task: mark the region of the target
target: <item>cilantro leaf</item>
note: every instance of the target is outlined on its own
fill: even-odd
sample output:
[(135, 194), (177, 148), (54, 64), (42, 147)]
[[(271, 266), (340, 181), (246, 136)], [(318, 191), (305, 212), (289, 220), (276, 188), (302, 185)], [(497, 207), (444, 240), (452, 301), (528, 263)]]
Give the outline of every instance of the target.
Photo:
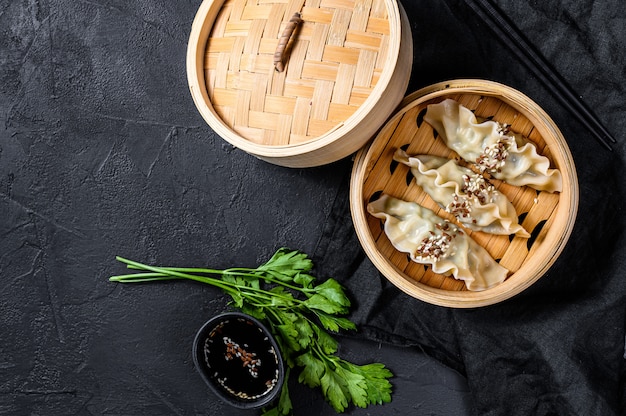
[(348, 309), (344, 306), (333, 301), (334, 300), (329, 299), (322, 294), (318, 294), (316, 293), (309, 298), (302, 304), (310, 309), (315, 309), (320, 310), (329, 314), (344, 314), (348, 312)]
[(364, 408), (369, 404), (367, 386), (364, 378), (361, 374), (353, 372), (349, 366), (344, 367), (340, 364), (336, 366), (335, 372), (345, 380), (347, 389), (350, 395), (352, 403), (359, 407)]
[(326, 332), (322, 330), (316, 325), (311, 325), (315, 333), (317, 346), (326, 354), (333, 354), (338, 351), (338, 344), (336, 340)]
[(276, 286), (269, 291), (274, 295), (270, 301), (272, 306), (281, 307), (288, 307), (294, 305), (294, 299), (292, 294), (286, 291), (284, 287), (280, 286)]
[(302, 287), (307, 289), (311, 289), (315, 280), (315, 278), (307, 273), (299, 272), (294, 277), (294, 283), (301, 285)]
[(266, 315), (263, 308), (257, 307), (244, 302), (240, 309), (242, 312), (252, 316), (253, 317), (259, 320), (264, 320), (266, 317)]
[(356, 330), (356, 326), (353, 322), (346, 318), (330, 315), (320, 311), (315, 311), (316, 314), (320, 321), (320, 322), (325, 329), (335, 332), (338, 332), (340, 328), (348, 330)]
[(298, 340), (298, 333), (292, 324), (280, 324), (282, 325), (277, 325), (273, 326), (278, 330), (278, 333), (285, 344), (285, 346), (294, 351), (299, 351), (301, 347)]
[(320, 381), (325, 371), (325, 367), (323, 362), (315, 357), (311, 352), (307, 352), (296, 357), (296, 365), (303, 367), (298, 378), (298, 381), (312, 388), (320, 386)]
[(283, 383), (279, 400), (277, 408), (280, 416), (285, 416), (290, 415), (293, 409), (292, 403), (289, 394), (288, 379), (289, 381), (290, 370), (288, 367), (285, 373), (285, 379)]
[(346, 307), (350, 307), (351, 303), (349, 299), (346, 295), (343, 288), (336, 280), (330, 278), (326, 280), (326, 281), (316, 287), (316, 294), (317, 293), (323, 296), (333, 303)]
[(265, 272), (282, 281), (292, 281), (294, 276), (301, 272), (307, 272), (311, 270), (313, 266), (312, 262), (307, 255), (298, 251), (291, 251), (285, 248), (280, 248), (267, 262), (256, 269), (257, 272)]
[(260, 283), (258, 277), (253, 276), (243, 275), (236, 269), (227, 269), (222, 276), (222, 280), (228, 282), (233, 283), (238, 286), (246, 287), (250, 287), (258, 289), (260, 288)]
[(352, 365), (351, 371), (359, 374), (363, 376), (365, 381), (369, 404), (378, 404), (387, 403), (391, 401), (392, 386), (388, 379), (394, 375), (382, 364), (378, 363), (371, 363), (373, 364), (361, 365), (363, 366)]
[(241, 309), (243, 306), (244, 299), (242, 295), (238, 292), (232, 292), (234, 293), (230, 293), (230, 295), (232, 299), (232, 304), (236, 307)]
[(314, 335), (314, 331), (311, 326), (310, 322), (302, 317), (298, 317), (298, 319), (292, 323), (294, 327), (298, 333), (298, 341), (300, 345), (303, 349), (309, 346), (311, 340)]
[(285, 374), (285, 380), (282, 385), (280, 394), (278, 402), (276, 406), (268, 410), (264, 409), (262, 416), (286, 416), (290, 415), (293, 409), (292, 403), (290, 399), (289, 392), (288, 382), (290, 374), (290, 368), (287, 368)]
[(341, 376), (340, 374), (334, 371), (325, 371), (324, 374), (320, 380), (322, 391), (329, 404), (338, 412), (343, 412), (347, 407), (349, 403), (348, 396), (350, 394), (345, 380)]

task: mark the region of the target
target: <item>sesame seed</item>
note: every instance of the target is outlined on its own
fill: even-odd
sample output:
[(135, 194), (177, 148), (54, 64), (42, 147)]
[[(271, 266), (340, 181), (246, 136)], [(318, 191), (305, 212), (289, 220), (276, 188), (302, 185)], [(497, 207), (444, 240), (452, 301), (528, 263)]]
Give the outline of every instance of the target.
[[(476, 159), (476, 164), (478, 165), (480, 172), (496, 173), (501, 171), (509, 154), (508, 150), (515, 140), (512, 137), (505, 135), (503, 130), (499, 130), (501, 137), (496, 143), (486, 146), (483, 151)], [(508, 129), (507, 125), (503, 125), (505, 129)]]
[[(435, 229), (440, 232), (437, 233), (430, 230), (429, 235), (422, 240), (416, 251), (416, 257), (429, 261), (438, 261), (442, 258), (446, 257), (452, 240), (456, 237), (455, 231), (457, 231), (456, 226), (452, 230), (448, 222), (441, 224), (435, 224)], [(441, 231), (444, 229), (452, 231), (450, 233)]]
[[(261, 364), (261, 360), (258, 358), (256, 358), (256, 353), (252, 353), (248, 352), (240, 346), (229, 337), (223, 337), (224, 344), (226, 345), (225, 359), (229, 361), (235, 358), (239, 358), (242, 362), (242, 366), (247, 368), (251, 376), (255, 378), (258, 377), (258, 368)], [(243, 344), (246, 346), (248, 344)]]

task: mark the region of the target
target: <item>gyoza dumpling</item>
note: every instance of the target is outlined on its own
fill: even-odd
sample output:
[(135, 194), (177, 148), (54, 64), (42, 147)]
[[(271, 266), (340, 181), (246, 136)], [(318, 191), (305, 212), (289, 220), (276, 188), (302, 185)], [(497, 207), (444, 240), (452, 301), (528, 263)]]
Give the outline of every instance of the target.
[(408, 202), (383, 194), (380, 198), (368, 204), (367, 209), (370, 214), (383, 220), (385, 233), (394, 247), (398, 250), (409, 254), (410, 258), (417, 263), (431, 265), (434, 272), (445, 275), (451, 275), (465, 283), (467, 289), (474, 291), (484, 290), (494, 286), (504, 281), (508, 273), (507, 269), (501, 266), (490, 256), (488, 252), (458, 227), (438, 216), (432, 211), (413, 202)]
[(451, 99), (446, 99), (440, 103), (428, 105), (424, 118), (439, 134), (443, 139), (448, 147), (455, 151), (466, 161), (477, 164), (480, 170), (513, 185), (520, 186), (526, 185), (538, 190), (551, 192), (562, 191), (562, 179), (560, 171), (550, 168), (550, 161), (545, 157), (538, 154), (534, 144), (523, 139), (520, 135), (507, 132), (507, 127), (494, 121), (477, 122), (475, 115), (468, 109)]
[(396, 149), (393, 159), (410, 167), (417, 184), (436, 202), (448, 212), (454, 215), (457, 220), (472, 230), (503, 235), (515, 234), (518, 236), (527, 238), (531, 235), (519, 224), (518, 216), (515, 208), (505, 195), (497, 191), (494, 186), (482, 176), (465, 167), (459, 166), (454, 160), (430, 155), (419, 155), (411, 157), (402, 149)]

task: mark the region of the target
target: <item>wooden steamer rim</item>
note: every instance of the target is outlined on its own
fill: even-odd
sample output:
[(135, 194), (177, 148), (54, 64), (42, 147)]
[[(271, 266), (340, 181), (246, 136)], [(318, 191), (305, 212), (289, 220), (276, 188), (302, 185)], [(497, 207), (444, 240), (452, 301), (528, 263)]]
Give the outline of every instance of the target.
[[(192, 25), (187, 51), (187, 75), (189, 88), (197, 109), (208, 124), (218, 135), (236, 147), (271, 163), (289, 167), (310, 167), (331, 163), (354, 153), (367, 143), (403, 99), (411, 74), (413, 55), (412, 37), (407, 16), (399, 3), (394, 0), (349, 1), (325, 0), (314, 2), (302, 0), (259, 4), (251, 0), (204, 0), (198, 10)], [(241, 51), (251, 29), (239, 28), (227, 36), (232, 40), (238, 30), (244, 34), (243, 40), (235, 40), (233, 48), (222, 52), (229, 72), (226, 76), (232, 80), (241, 73), (237, 59), (255, 60), (261, 67), (261, 76), (266, 77), (269, 84), (285, 82), (285, 77), (290, 77), (290, 64), (295, 72), (307, 62), (319, 62), (319, 51), (325, 49), (332, 36), (318, 36), (307, 39), (309, 49), (316, 49), (318, 55), (309, 59), (307, 49), (295, 54), (299, 36), (294, 34), (292, 54), (283, 73), (276, 73), (271, 62), (274, 50), (267, 52), (270, 47), (276, 48), (280, 35), (294, 12), (301, 12), (303, 21), (301, 31), (309, 35), (318, 23), (306, 21), (319, 14), (332, 15), (334, 5), (346, 15), (361, 19), (360, 25), (369, 27), (383, 24), (385, 32), (378, 43), (361, 48), (375, 51), (378, 65), (374, 68), (370, 88), (353, 89), (353, 81), (342, 72), (353, 73), (355, 69), (343, 64), (334, 82), (333, 93), (339, 89), (344, 98), (349, 93), (352, 114), (343, 119), (323, 120), (322, 125), (333, 125), (322, 134), (298, 138), (297, 142), (275, 143), (276, 137), (281, 136), (284, 142), (285, 128), (290, 122), (282, 118), (277, 128), (265, 137), (250, 137), (244, 128), (233, 126), (221, 114), (211, 97), (210, 77), (205, 70), (212, 31), (217, 24), (219, 32), (229, 25), (230, 13), (252, 16), (251, 27), (263, 18), (255, 19), (254, 14), (271, 12), (270, 16), (280, 22), (266, 23), (273, 28), (274, 36), (262, 37), (256, 46), (260, 51)], [(372, 54), (360, 53), (358, 49), (343, 53), (340, 47), (333, 50), (338, 61), (354, 60), (356, 55), (360, 61), (351, 66), (361, 65), (361, 55), (371, 58)], [(268, 124), (279, 116), (271, 115), (264, 121), (263, 110), (254, 114), (256, 120)], [(245, 101), (237, 99), (234, 108), (244, 121), (249, 115), (240, 112)], [(362, 16), (375, 8), (384, 14), (386, 19)], [(271, 95), (277, 94), (268, 87), (266, 98), (254, 98), (257, 109)], [(366, 43), (368, 38), (374, 39), (375, 34), (367, 33), (360, 36)], [(323, 95), (329, 96), (328, 83), (321, 90)], [(221, 10), (227, 6), (231, 9), (225, 13)], [(316, 105), (311, 97), (309, 106)], [(284, 94), (284, 90), (278, 93), (278, 99)], [(319, 81), (306, 79), (309, 84)], [(293, 137), (289, 131), (289, 141)], [(323, 28), (317, 31), (323, 33)]]
[[(388, 280), (409, 295), (435, 305), (459, 308), (483, 307), (503, 301), (522, 292), (544, 275), (562, 252), (572, 232), (578, 208), (579, 192), (577, 176), (572, 155), (562, 134), (551, 118), (532, 100), (517, 90), (495, 82), (470, 79), (461, 79), (434, 84), (409, 95), (403, 102), (400, 109), (379, 132), (374, 141), (356, 155), (350, 183), (350, 207), (356, 233), (368, 257)], [(367, 213), (366, 205), (377, 191), (387, 192), (407, 200), (416, 200), (444, 217), (453, 218), (433, 202), (413, 180), (409, 183), (408, 168), (402, 165), (390, 170), (390, 161), (395, 148), (404, 143), (411, 142), (409, 152), (429, 148), (429, 153), (453, 158), (455, 153), (446, 147), (440, 138), (435, 139), (431, 127), (425, 122), (418, 128), (414, 115), (425, 109), (428, 103), (441, 101), (446, 98), (454, 98), (475, 111), (477, 116), (485, 118), (497, 113), (495, 120), (514, 124), (511, 129), (527, 135), (537, 144), (539, 153), (546, 155), (563, 175), (563, 191), (552, 195), (525, 187), (519, 188), (493, 181), (497, 188), (511, 198), (519, 214), (521, 205), (527, 209), (522, 224), (530, 233), (535, 227), (539, 229), (532, 245), (527, 251), (522, 237), (494, 236), (478, 232), (468, 232), (496, 258), (513, 272), (504, 282), (492, 288), (478, 292), (467, 291), (463, 283), (452, 278), (438, 275), (418, 264), (410, 261), (406, 255), (395, 250), (382, 230), (381, 221)], [(505, 261), (516, 266), (509, 268)], [(421, 141), (412, 140), (421, 135)], [(404, 191), (404, 195), (393, 194)], [(399, 190), (402, 185), (407, 191)]]

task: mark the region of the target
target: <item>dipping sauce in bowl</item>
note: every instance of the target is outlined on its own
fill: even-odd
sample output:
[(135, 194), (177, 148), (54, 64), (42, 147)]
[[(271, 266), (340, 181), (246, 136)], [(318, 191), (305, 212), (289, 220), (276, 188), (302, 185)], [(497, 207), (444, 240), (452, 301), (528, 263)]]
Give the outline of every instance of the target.
[(207, 384), (221, 399), (238, 408), (257, 408), (267, 405), (279, 394), (284, 377), (284, 364), (275, 340), (266, 328), (257, 320), (248, 315), (234, 312), (220, 315), (210, 320), (198, 331), (193, 346), (193, 358), (196, 367)]

